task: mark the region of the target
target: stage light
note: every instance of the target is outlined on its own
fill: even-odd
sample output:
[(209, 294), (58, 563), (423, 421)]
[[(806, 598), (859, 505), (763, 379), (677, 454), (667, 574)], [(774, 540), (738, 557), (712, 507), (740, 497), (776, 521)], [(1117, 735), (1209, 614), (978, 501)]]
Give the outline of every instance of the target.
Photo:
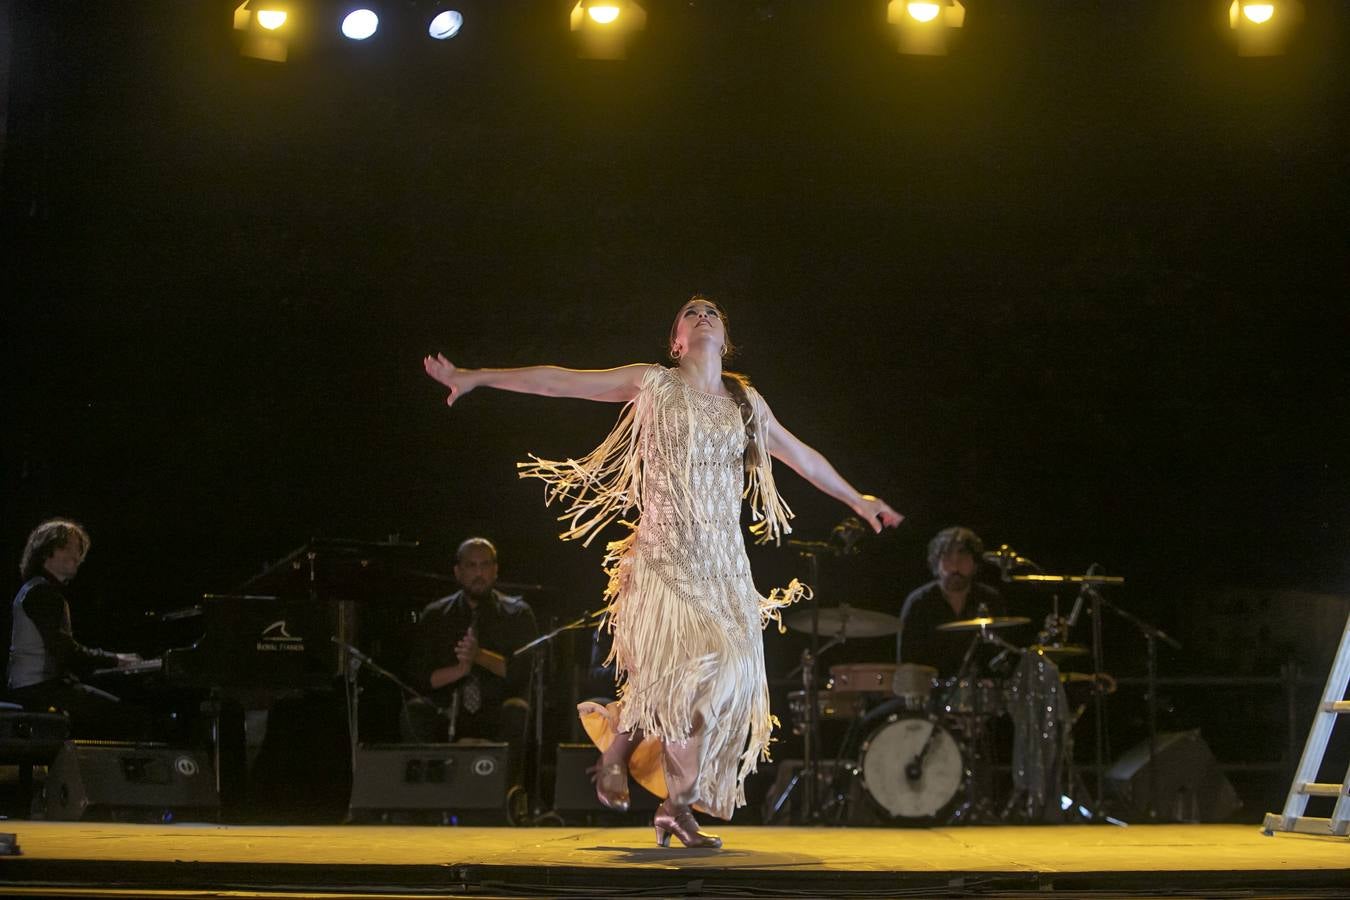
[(626, 57), (629, 43), (636, 32), (645, 29), (647, 14), (641, 6), (632, 0), (578, 0), (570, 14), (570, 29), (577, 41), (578, 53), (581, 58), (618, 60)]
[(924, 0), (889, 0), (887, 7), (887, 21), (896, 34), (898, 52), (915, 55), (947, 55), (954, 30), (964, 27), (965, 7), (959, 0)]
[(587, 12), (590, 18), (595, 22), (599, 24), (605, 25), (613, 23), (619, 16), (620, 10), (617, 6), (611, 5), (603, 5), (597, 6), (593, 5), (587, 8)]
[(930, 2), (908, 2), (906, 5), (906, 11), (910, 17), (920, 22), (926, 23), (932, 21), (939, 13), (941, 9), (938, 3)]
[(463, 17), (461, 13), (455, 10), (445, 10), (436, 14), (430, 21), (428, 33), (431, 38), (439, 40), (446, 40), (454, 37), (462, 27)]
[(274, 62), (286, 62), (289, 52), (288, 34), (293, 27), (289, 0), (246, 0), (234, 9), (234, 28), (238, 35), (240, 53), (244, 56)]
[(257, 12), (256, 15), (259, 26), (266, 30), (272, 31), (277, 29), (284, 25), (287, 20), (287, 11), (276, 9), (262, 9)]
[(1284, 53), (1289, 41), (1304, 18), (1304, 8), (1301, 0), (1266, 0), (1262, 2), (1248, 2), (1244, 0), (1232, 0), (1228, 10), (1228, 22), (1231, 39), (1239, 56), (1270, 56)]
[(1242, 13), (1251, 22), (1257, 24), (1263, 24), (1270, 20), (1274, 12), (1274, 5), (1269, 3), (1248, 3), (1242, 5)]
[(341, 31), (344, 36), (352, 40), (359, 41), (366, 40), (375, 34), (379, 26), (379, 18), (373, 10), (366, 8), (358, 8), (347, 14), (341, 24)]

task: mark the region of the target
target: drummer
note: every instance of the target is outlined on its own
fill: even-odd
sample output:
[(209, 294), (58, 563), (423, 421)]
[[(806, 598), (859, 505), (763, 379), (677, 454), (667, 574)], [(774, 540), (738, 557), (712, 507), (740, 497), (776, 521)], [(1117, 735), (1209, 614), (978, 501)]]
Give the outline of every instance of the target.
[[(1005, 605), (999, 593), (990, 586), (974, 580), (983, 552), (983, 542), (975, 532), (965, 527), (953, 526), (938, 532), (928, 545), (927, 560), (934, 579), (907, 595), (900, 612), (901, 627), (897, 637), (897, 662), (931, 666), (937, 669), (940, 677), (949, 678), (957, 675), (972, 641), (971, 632), (941, 632), (936, 627), (948, 622), (984, 616), (1001, 616), (1005, 614)], [(978, 674), (992, 655), (991, 647), (977, 647), (968, 676)]]

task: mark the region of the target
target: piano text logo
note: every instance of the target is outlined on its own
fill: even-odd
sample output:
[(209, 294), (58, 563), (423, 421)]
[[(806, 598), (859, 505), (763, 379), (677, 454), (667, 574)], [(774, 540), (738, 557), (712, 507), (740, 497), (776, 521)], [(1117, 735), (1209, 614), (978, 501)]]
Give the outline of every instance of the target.
[(257, 650), (263, 652), (304, 652), (304, 636), (294, 636), (289, 633), (286, 620), (282, 619), (272, 623), (263, 630), (256, 645)]

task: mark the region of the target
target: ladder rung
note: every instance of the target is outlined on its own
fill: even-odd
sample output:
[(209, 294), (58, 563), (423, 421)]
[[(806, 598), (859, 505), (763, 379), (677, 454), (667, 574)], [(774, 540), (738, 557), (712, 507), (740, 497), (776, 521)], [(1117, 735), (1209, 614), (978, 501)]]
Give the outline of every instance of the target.
[(1335, 835), (1339, 833), (1334, 829), (1332, 819), (1312, 817), (1294, 817), (1286, 828), (1284, 818), (1277, 814), (1266, 814), (1263, 830), (1268, 834), (1278, 831), (1285, 831), (1305, 834), (1326, 835)]
[(1330, 797), (1338, 797), (1347, 790), (1345, 785), (1330, 783), (1303, 782), (1299, 784), (1298, 792), (1309, 796)]
[(1334, 701), (1324, 704), (1323, 711), (1328, 712), (1342, 714), (1350, 714), (1350, 700)]

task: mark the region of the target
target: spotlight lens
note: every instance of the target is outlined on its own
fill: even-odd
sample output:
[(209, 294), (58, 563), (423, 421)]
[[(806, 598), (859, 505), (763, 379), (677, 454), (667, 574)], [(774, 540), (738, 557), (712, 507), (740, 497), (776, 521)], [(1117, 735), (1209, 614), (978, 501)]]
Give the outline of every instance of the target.
[(285, 11), (264, 9), (258, 11), (257, 18), (259, 26), (267, 30), (274, 30), (279, 28), (286, 22), (287, 14)]
[(620, 10), (618, 6), (605, 5), (603, 6), (594, 6), (588, 7), (588, 14), (592, 20), (599, 24), (609, 24), (614, 22), (620, 15)]
[(357, 9), (346, 16), (342, 22), (341, 29), (343, 35), (352, 40), (364, 40), (372, 36), (378, 28), (378, 16), (372, 11), (368, 9)]
[(914, 19), (920, 22), (929, 22), (936, 18), (940, 11), (939, 4), (931, 2), (911, 2), (907, 4), (906, 9), (909, 15)]
[(440, 12), (431, 21), (428, 32), (430, 37), (439, 40), (444, 40), (454, 37), (461, 28), (463, 21), (462, 13), (452, 10)]
[(1243, 13), (1247, 19), (1256, 24), (1262, 24), (1268, 21), (1272, 18), (1274, 11), (1274, 4), (1244, 4), (1243, 9)]

